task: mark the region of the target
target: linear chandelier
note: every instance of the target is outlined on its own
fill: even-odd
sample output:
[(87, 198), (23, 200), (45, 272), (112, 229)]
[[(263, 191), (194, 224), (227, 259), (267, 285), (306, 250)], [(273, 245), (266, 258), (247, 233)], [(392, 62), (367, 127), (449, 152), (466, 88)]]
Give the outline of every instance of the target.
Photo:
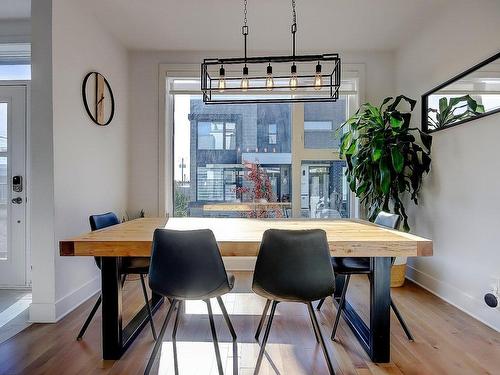
[(244, 0), (244, 22), (242, 28), (244, 43), (244, 57), (232, 58), (206, 58), (201, 65), (201, 90), (203, 94), (203, 101), (207, 104), (277, 103), (296, 102), (333, 102), (338, 100), (341, 77), (341, 62), (338, 54), (334, 53), (310, 55), (296, 55), (296, 43), (297, 21), (295, 0), (292, 0), (292, 55), (284, 56), (247, 57), (247, 39), (249, 29), (247, 23), (247, 0)]

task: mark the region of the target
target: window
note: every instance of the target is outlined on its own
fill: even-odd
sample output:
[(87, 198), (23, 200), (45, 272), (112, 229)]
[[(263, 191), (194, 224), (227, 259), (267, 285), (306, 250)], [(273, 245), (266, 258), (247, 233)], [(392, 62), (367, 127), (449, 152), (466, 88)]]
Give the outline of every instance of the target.
[[(169, 82), (174, 104), (174, 151), (173, 171), (174, 179), (174, 216), (235, 217), (245, 216), (245, 212), (234, 211), (226, 207), (245, 207), (234, 203), (251, 201), (253, 184), (248, 178), (248, 164), (257, 164), (268, 178), (273, 201), (279, 202), (287, 216), (318, 218), (351, 217), (351, 195), (345, 180), (345, 160), (338, 160), (339, 128), (357, 102), (357, 95), (351, 84), (348, 94), (343, 94), (336, 103), (270, 103), (218, 105), (205, 105), (199, 93), (199, 81), (177, 79)], [(292, 136), (303, 137), (304, 141), (292, 143)], [(294, 113), (305, 113), (303, 118), (293, 118)]]
[(236, 123), (211, 122), (199, 121), (197, 130), (198, 132), (198, 150), (234, 150), (236, 145)]
[(277, 143), (277, 125), (275, 124), (269, 124), (268, 127), (268, 132), (269, 138), (268, 143), (271, 145), (273, 145)]
[(345, 96), (340, 98), (337, 102), (331, 103), (304, 103), (304, 147), (307, 149), (338, 149), (340, 144), (340, 135), (338, 132), (339, 127), (347, 120), (347, 104), (348, 98)]
[(5, 80), (31, 80), (31, 45), (26, 43), (0, 43), (0, 81)]

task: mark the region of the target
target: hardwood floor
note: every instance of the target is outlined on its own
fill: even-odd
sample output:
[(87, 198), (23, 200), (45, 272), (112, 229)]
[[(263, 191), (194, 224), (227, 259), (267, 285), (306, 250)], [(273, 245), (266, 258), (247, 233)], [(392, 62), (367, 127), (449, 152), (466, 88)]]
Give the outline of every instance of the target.
[[(392, 363), (376, 365), (370, 361), (343, 320), (341, 319), (338, 332), (338, 343), (329, 340), (336, 310), (328, 298), (318, 316), (337, 373), (358, 375), (399, 374), (500, 374), (500, 334), (412, 283), (407, 282), (403, 288), (393, 289), (392, 296), (416, 338), (415, 342), (408, 341), (396, 318), (392, 315), (391, 353)], [(56, 324), (34, 324), (19, 334), (0, 345), (0, 374), (142, 374), (153, 346), (153, 340), (149, 326), (145, 327), (138, 338), (119, 361), (102, 361), (100, 342), (100, 309), (81, 343), (75, 340), (78, 330), (95, 302), (93, 298)], [(300, 304), (284, 303), (278, 306), (260, 375), (327, 374), (323, 353), (316, 343), (306, 307)], [(176, 347), (180, 374), (218, 374), (205, 304), (201, 302), (188, 302), (179, 325)], [(251, 273), (236, 273), (237, 281), (234, 292), (223, 298), (238, 336), (237, 355), (239, 374), (248, 375), (253, 373), (259, 347), (253, 338), (265, 301), (250, 292)], [(230, 336), (216, 302), (211, 303), (216, 317), (217, 331), (226, 374), (232, 374), (233, 352)], [(368, 282), (361, 276), (352, 278), (348, 295), (350, 302), (363, 312), (363, 318), (367, 318)], [(156, 362), (152, 373), (174, 374), (173, 346), (171, 340), (172, 319), (164, 339), (160, 360)], [(138, 281), (127, 281), (124, 292), (125, 320), (141, 307), (143, 300)], [(167, 301), (155, 316), (158, 331), (168, 307)]]

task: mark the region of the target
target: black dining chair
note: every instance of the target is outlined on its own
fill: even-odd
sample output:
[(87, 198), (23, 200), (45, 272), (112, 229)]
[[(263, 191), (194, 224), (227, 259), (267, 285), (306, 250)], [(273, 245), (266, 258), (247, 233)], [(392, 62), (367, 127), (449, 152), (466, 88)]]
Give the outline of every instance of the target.
[[(347, 276), (344, 284), (332, 333), (331, 339), (334, 340), (342, 311), (344, 309), (346, 300), (346, 295), (351, 275), (360, 274), (366, 274), (371, 282), (370, 258), (364, 257), (332, 257), (331, 261), (335, 274)], [(381, 211), (377, 216), (374, 222), (376, 224), (393, 229), (398, 229), (400, 221), (400, 216)], [(390, 304), (407, 337), (412, 342), (414, 339), (405, 321), (391, 298)], [(320, 310), (325, 300), (324, 297), (318, 304), (317, 309)], [(393, 264), (396, 258), (392, 258), (392, 262)]]
[(255, 293), (267, 299), (266, 304), (255, 336), (258, 340), (270, 303), (272, 304), (254, 374), (258, 374), (262, 361), (274, 316), (278, 303), (283, 302), (293, 302), (306, 303), (315, 335), (322, 348), (330, 375), (335, 373), (314, 311), (311, 302), (332, 295), (334, 291), (334, 274), (331, 266), (330, 253), (326, 235), (323, 230), (281, 230), (269, 229), (264, 233), (254, 272), (252, 288)]
[[(210, 299), (216, 298), (235, 344), (237, 337), (223, 302), (221, 296), (231, 291), (234, 285), (234, 276), (226, 272), (214, 234), (209, 229), (199, 230), (179, 231), (162, 229), (158, 229), (154, 231), (151, 262), (149, 273), (149, 285), (154, 292), (170, 299), (171, 304), (144, 373), (149, 374), (158, 352), (170, 318), (176, 306), (177, 312), (172, 337), (174, 343), (182, 307), (186, 300), (203, 300), (207, 305), (209, 320), (215, 351), (219, 375), (224, 375)], [(174, 361), (176, 360), (174, 346)]]
[[(148, 257), (123, 257), (121, 271), (122, 277), (121, 281), (123, 286), (126, 280), (127, 275), (139, 275), (141, 281), (142, 289), (149, 317), (152, 333), (156, 341), (157, 337), (154, 325), (151, 308), (148, 297), (144, 277), (149, 272), (150, 258)], [(89, 217), (90, 226), (92, 231), (103, 229), (121, 223), (114, 213), (109, 212), (103, 214), (93, 215)], [(77, 337), (78, 342), (82, 339), (85, 332), (101, 303), (102, 298), (100, 294), (95, 304), (80, 331)], [(101, 257), (94, 257), (95, 261), (98, 268), (101, 269)]]

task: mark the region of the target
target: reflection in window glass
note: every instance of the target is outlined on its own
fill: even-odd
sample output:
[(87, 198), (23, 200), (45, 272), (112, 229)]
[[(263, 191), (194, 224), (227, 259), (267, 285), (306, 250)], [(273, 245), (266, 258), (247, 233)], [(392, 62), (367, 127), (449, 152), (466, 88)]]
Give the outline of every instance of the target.
[(340, 136), (336, 130), (347, 120), (348, 101), (346, 96), (341, 96), (337, 102), (329, 103), (304, 103), (304, 147), (308, 149), (338, 149), (340, 144)]
[(301, 175), (301, 216), (311, 218), (346, 218), (350, 216), (350, 196), (345, 176), (345, 172), (346, 166), (345, 161), (337, 160), (335, 161), (306, 161), (302, 162)]

